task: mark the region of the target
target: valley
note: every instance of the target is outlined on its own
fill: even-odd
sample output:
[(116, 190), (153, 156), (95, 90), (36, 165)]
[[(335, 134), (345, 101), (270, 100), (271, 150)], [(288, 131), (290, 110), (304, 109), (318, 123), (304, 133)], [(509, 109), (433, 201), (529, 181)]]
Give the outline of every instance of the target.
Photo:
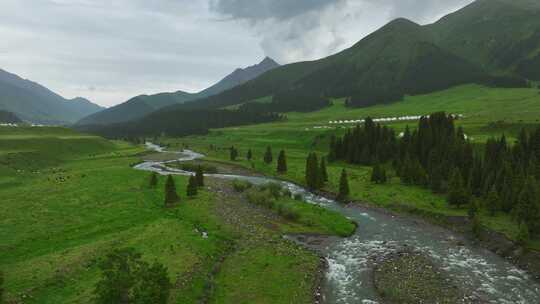
[(526, 304), (540, 303), (540, 5), (538, 0), (358, 1), (237, 1), (227, 0), (179, 1), (27, 1), (0, 2), (1, 30), (5, 38), (0, 71), (0, 304), (420, 304)]

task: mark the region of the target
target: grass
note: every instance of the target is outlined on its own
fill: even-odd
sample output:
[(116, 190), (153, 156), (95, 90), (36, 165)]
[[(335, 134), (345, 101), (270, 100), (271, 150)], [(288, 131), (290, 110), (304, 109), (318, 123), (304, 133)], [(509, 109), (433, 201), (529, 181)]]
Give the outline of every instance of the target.
[(257, 187), (253, 186), (249, 187), (244, 183), (235, 181), (233, 184), (235, 189), (241, 192), (245, 191), (245, 196), (250, 203), (265, 207), (271, 210), (283, 218), (288, 220), (282, 230), (286, 233), (309, 233), (325, 235), (337, 235), (343, 237), (351, 236), (356, 230), (356, 224), (346, 218), (341, 214), (316, 205), (310, 204), (302, 200), (291, 198), (290, 193), (284, 192), (279, 185), (270, 184)]
[[(6, 299), (11, 302), (38, 303), (91, 303), (93, 289), (100, 275), (96, 262), (114, 247), (134, 247), (149, 261), (157, 260), (166, 266), (174, 286), (169, 303), (197, 303), (204, 297), (217, 298), (216, 303), (236, 303), (232, 293), (241, 298), (257, 297), (259, 303), (289, 303), (289, 298), (295, 298), (297, 303), (311, 303), (311, 292), (316, 280), (311, 271), (318, 268), (319, 262), (317, 255), (292, 245), (281, 238), (282, 231), (258, 227), (254, 233), (260, 243), (248, 243), (242, 250), (253, 251), (254, 255), (243, 258), (240, 272), (231, 265), (237, 265), (240, 253), (230, 252), (234, 243), (243, 243), (244, 236), (220, 213), (223, 208), (221, 200), (214, 192), (202, 189), (196, 198), (188, 199), (185, 195), (187, 177), (175, 177), (177, 189), (182, 198), (179, 205), (171, 209), (163, 208), (164, 177), (159, 177), (159, 186), (154, 190), (147, 186), (149, 174), (132, 169), (131, 165), (140, 161), (145, 148), (121, 142), (113, 142), (61, 128), (0, 128), (0, 195), (2, 207), (0, 211), (0, 269), (5, 275)], [(288, 285), (276, 284), (274, 289), (258, 290), (229, 290), (228, 286), (244, 280), (261, 287), (273, 278), (289, 276), (292, 268), (295, 272)], [(213, 272), (221, 263), (225, 273), (219, 273), (214, 282)], [(301, 231), (303, 226), (294, 222), (295, 227)], [(208, 232), (208, 238), (202, 238), (202, 231)], [(241, 217), (243, 221), (258, 214)], [(208, 286), (215, 283), (215, 288), (209, 291)], [(243, 208), (239, 203), (233, 210)], [(306, 232), (313, 228), (305, 226)], [(261, 266), (259, 261), (267, 261)]]
[[(464, 127), (465, 132), (474, 143), (482, 144), (490, 137), (505, 134), (510, 141), (514, 139), (521, 128), (538, 124), (540, 115), (540, 92), (537, 88), (525, 89), (502, 89), (488, 88), (476, 85), (465, 85), (426, 95), (408, 96), (403, 102), (357, 109), (346, 109), (341, 100), (336, 100), (333, 106), (311, 113), (287, 113), (287, 120), (272, 123), (212, 130), (207, 135), (162, 139), (163, 142), (175, 147), (187, 146), (206, 155), (208, 160), (233, 163), (262, 173), (298, 183), (304, 184), (305, 161), (309, 151), (315, 151), (321, 156), (327, 154), (329, 141), (332, 134), (344, 134), (346, 126), (333, 126), (333, 129), (321, 129), (316, 126), (329, 126), (328, 121), (360, 119), (370, 116), (375, 118), (414, 115), (423, 115), (438, 111), (465, 115), (456, 123)], [(330, 181), (324, 189), (328, 191), (337, 192), (339, 177), (342, 168), (347, 168), (350, 177), (351, 199), (397, 210), (407, 210), (437, 218), (448, 216), (466, 216), (466, 210), (449, 207), (444, 196), (434, 194), (430, 191), (422, 188), (402, 185), (397, 177), (391, 178), (389, 183), (384, 185), (373, 185), (369, 180), (371, 168), (340, 163), (329, 163), (328, 170)], [(516, 234), (515, 224), (510, 216), (501, 214), (493, 218), (482, 216), (482, 225), (505, 234), (511, 238), (515, 238)], [(275, 159), (279, 150), (284, 149), (287, 155), (288, 169), (287, 174), (277, 174), (275, 164), (266, 165), (262, 160), (267, 145), (272, 147)], [(407, 125), (415, 128), (417, 121), (391, 123), (387, 124), (399, 132)], [(239, 150), (240, 158), (234, 162), (229, 161), (229, 147), (234, 146)], [(254, 157), (251, 161), (244, 159), (248, 149), (252, 149)], [(539, 241), (533, 240), (530, 247), (540, 250)]]

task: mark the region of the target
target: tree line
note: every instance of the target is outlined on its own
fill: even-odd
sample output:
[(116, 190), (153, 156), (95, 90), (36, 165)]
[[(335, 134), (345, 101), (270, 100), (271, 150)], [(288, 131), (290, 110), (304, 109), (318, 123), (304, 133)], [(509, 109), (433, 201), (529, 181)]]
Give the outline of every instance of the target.
[(403, 183), (425, 187), (436, 193), (446, 194), (448, 203), (457, 207), (469, 206), (471, 218), (475, 215), (480, 208), (485, 208), (492, 216), (501, 211), (511, 215), (524, 231), (535, 234), (540, 233), (540, 155), (540, 126), (534, 130), (522, 130), (519, 135), (515, 144), (509, 144), (505, 136), (489, 139), (484, 146), (474, 145), (468, 139), (461, 127), (455, 127), (455, 116), (440, 112), (421, 118), (416, 129), (412, 130), (407, 127), (399, 137), (388, 127), (376, 124), (369, 117), (363, 125), (359, 125), (340, 137), (333, 136), (330, 143), (329, 161), (341, 160), (349, 163), (373, 166), (372, 182), (386, 183), (386, 167), (392, 168)]

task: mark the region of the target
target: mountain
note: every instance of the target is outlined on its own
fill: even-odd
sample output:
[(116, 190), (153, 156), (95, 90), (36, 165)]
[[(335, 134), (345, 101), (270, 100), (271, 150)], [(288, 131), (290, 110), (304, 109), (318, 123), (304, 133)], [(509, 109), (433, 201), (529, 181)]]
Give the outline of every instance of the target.
[[(518, 79), (522, 77), (534, 80), (540, 79), (540, 1), (526, 0), (479, 0), (445, 17), (433, 24), (422, 26), (402, 18), (393, 21), (366, 37), (350, 48), (332, 56), (315, 61), (295, 63), (279, 67), (251, 81), (219, 94), (166, 109), (166, 111), (188, 109), (219, 108), (241, 104), (262, 98), (274, 96), (274, 110), (280, 111), (284, 102), (276, 100), (276, 96), (295, 95), (308, 92), (314, 96), (341, 97), (352, 97), (350, 105), (361, 106), (396, 101), (408, 94), (428, 93), (460, 84), (475, 82), (485, 84), (525, 85), (525, 81)], [(283, 107), (288, 110), (292, 107)]]
[(10, 112), (0, 110), (0, 124), (4, 123), (15, 124), (22, 123), (22, 121), (14, 114)]
[(435, 33), (437, 42), (442, 47), (461, 57), (466, 58), (491, 72), (512, 72), (529, 79), (540, 80), (540, 1), (534, 0), (479, 0), (462, 9), (445, 17), (427, 28)]
[(183, 127), (187, 131), (189, 127), (185, 122), (173, 121), (170, 117), (182, 117), (191, 112), (235, 108), (253, 113), (270, 112), (305, 111), (315, 110), (328, 104), (328, 99), (334, 97), (346, 97), (348, 106), (364, 106), (399, 101), (406, 95), (428, 93), (467, 83), (478, 83), (491, 86), (514, 87), (528, 86), (526, 79), (536, 79), (540, 69), (536, 68), (540, 54), (540, 1), (522, 0), (479, 0), (456, 12), (444, 17), (435, 23), (423, 26), (402, 18), (394, 20), (361, 40), (350, 48), (323, 59), (289, 64), (271, 70), (254, 79), (215, 95), (163, 108), (140, 120), (129, 122), (130, 135), (135, 134), (138, 127), (154, 123), (161, 128), (152, 130), (158, 134)]
[(37, 83), (23, 79), (16, 75), (0, 69), (0, 110), (8, 111), (13, 113), (23, 120), (35, 123), (46, 124), (67, 124), (72, 123), (85, 116), (101, 110), (102, 108), (82, 98), (76, 98), (72, 100), (68, 100)]
[(152, 95), (143, 95), (132, 98), (128, 101), (82, 119), (76, 124), (81, 125), (90, 125), (111, 124), (125, 122), (137, 119), (165, 107), (178, 104), (182, 104), (188, 101), (194, 100), (214, 95), (235, 87), (248, 81), (256, 78), (262, 74), (280, 66), (275, 61), (267, 57), (258, 64), (242, 69), (237, 69), (217, 83), (206, 89), (197, 93), (189, 93), (181, 91), (170, 93), (163, 93)]

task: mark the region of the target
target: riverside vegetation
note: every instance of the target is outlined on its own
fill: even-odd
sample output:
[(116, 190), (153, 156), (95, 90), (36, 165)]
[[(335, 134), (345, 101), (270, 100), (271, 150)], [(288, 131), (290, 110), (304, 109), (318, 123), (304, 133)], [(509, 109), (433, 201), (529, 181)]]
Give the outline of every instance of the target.
[[(288, 233), (312, 233), (338, 235), (348, 235), (355, 227), (344, 217), (285, 197), (273, 198), (274, 208), (259, 207), (238, 196), (230, 183), (198, 179), (196, 195), (187, 196), (189, 177), (177, 176), (172, 179), (179, 198), (166, 205), (166, 177), (138, 171), (130, 168), (145, 158), (146, 153), (143, 147), (83, 134), (57, 127), (0, 127), (0, 195), (2, 203), (0, 222), (0, 265), (2, 298), (7, 302), (42, 303), (91, 303), (98, 301), (110, 303), (110, 299), (122, 299), (128, 302), (147, 301), (154, 303), (197, 303), (202, 300), (214, 303), (311, 303), (318, 283), (317, 270), (320, 264), (318, 255), (282, 239), (282, 235)], [(128, 266), (133, 272), (118, 272)], [(293, 217), (282, 215), (295, 213)]]

